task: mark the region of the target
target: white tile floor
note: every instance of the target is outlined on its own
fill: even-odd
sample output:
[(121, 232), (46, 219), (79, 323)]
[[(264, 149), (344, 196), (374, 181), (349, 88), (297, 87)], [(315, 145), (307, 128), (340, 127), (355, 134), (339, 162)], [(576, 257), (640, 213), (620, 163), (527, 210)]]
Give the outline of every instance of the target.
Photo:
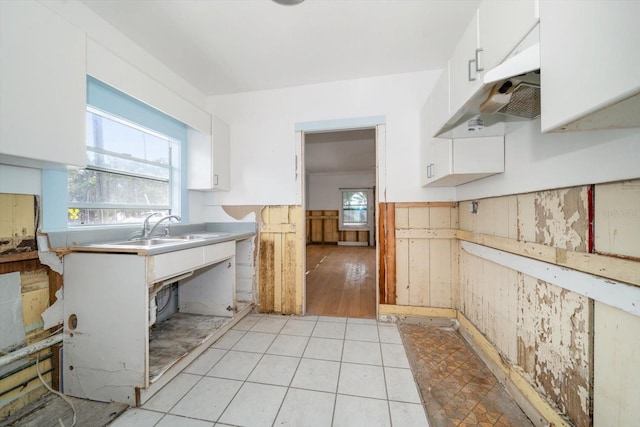
[(336, 427), (415, 426), (429, 426), (396, 325), (373, 320), (329, 317), (292, 317), (273, 315), (249, 314), (140, 408), (130, 408), (111, 425), (116, 427), (173, 426), (187, 427), (222, 426), (332, 426)]

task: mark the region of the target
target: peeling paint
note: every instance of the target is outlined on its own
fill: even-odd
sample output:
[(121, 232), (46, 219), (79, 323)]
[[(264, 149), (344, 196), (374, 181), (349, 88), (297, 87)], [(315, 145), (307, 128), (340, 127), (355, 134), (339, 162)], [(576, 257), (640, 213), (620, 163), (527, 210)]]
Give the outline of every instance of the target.
[(57, 273), (63, 275), (63, 262), (57, 254), (53, 252), (45, 252), (39, 251), (38, 256), (41, 263), (42, 264), (47, 266)]
[(591, 388), (590, 357), (590, 333), (589, 329), (591, 313), (589, 299), (585, 297), (542, 281), (524, 275), (519, 288), (518, 351), (518, 361), (540, 393), (550, 399), (561, 411), (569, 416), (576, 426), (589, 426), (591, 422), (590, 410), (591, 406), (591, 398), (589, 392)]
[(586, 253), (588, 240), (588, 207), (587, 186), (574, 188), (541, 192), (535, 194), (534, 200), (536, 228), (535, 233), (535, 241), (546, 245)]

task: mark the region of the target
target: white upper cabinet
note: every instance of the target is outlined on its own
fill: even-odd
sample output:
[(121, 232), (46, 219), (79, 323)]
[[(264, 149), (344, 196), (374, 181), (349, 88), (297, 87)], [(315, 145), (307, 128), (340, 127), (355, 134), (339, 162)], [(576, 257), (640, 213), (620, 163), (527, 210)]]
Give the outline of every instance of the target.
[(541, 126), (543, 132), (605, 129), (614, 128), (640, 127), (640, 26), (637, 21), (640, 16), (640, 2), (615, 0), (585, 1), (572, 0), (568, 1), (543, 1), (540, 6), (541, 70), (541, 107), (542, 111)]
[(0, 1), (0, 162), (38, 166), (56, 164), (82, 167), (86, 166), (85, 123), (86, 101), (86, 36), (83, 32), (38, 2), (26, 0), (22, 1)]
[(479, 17), (479, 46), (482, 50), (479, 56), (480, 67), (488, 71), (502, 63), (513, 50), (531, 31), (539, 21), (538, 1), (534, 0), (485, 0), (480, 3), (478, 11)]
[(230, 158), (230, 133), (229, 126), (217, 117), (212, 116), (212, 131), (209, 135), (190, 129), (189, 133), (188, 154), (188, 188), (192, 190), (207, 190), (228, 191), (230, 187), (230, 170), (229, 166)]
[(481, 52), (479, 44), (479, 23), (478, 21), (479, 15), (477, 12), (458, 43), (450, 60), (450, 106), (451, 112), (455, 112), (482, 86), (482, 70), (479, 65), (480, 56)]
[[(484, 77), (485, 73), (503, 62), (519, 44), (535, 27), (539, 21), (538, 0), (483, 0), (459, 41), (448, 63), (448, 97), (442, 96), (443, 91), (437, 85), (433, 93), (433, 109), (436, 115), (446, 111), (446, 117), (434, 120), (434, 135), (442, 134), (457, 125), (460, 119), (467, 114), (465, 104), (470, 105), (474, 95), (484, 90)], [(441, 90), (437, 95), (436, 90)]]
[(460, 139), (441, 139), (436, 141), (431, 145), (428, 156), (430, 162), (421, 166), (425, 169), (426, 178), (423, 182), (423, 186), (439, 187), (444, 186), (456, 186), (492, 175), (504, 172), (504, 137), (498, 136), (496, 137), (464, 138)]

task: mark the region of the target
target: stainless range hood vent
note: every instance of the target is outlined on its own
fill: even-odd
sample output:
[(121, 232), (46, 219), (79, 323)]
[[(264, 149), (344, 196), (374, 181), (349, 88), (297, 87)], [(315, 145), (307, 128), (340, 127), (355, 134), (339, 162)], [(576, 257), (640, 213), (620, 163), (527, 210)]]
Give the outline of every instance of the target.
[(499, 110), (500, 113), (524, 118), (532, 120), (540, 116), (541, 112), (540, 99), (540, 86), (538, 86), (522, 82), (516, 88), (513, 92), (509, 103)]
[(498, 84), (494, 86), (487, 99), (483, 101), (479, 108), (480, 113), (487, 115), (498, 113), (519, 117), (531, 120), (539, 117), (541, 113), (540, 100), (540, 85), (534, 83), (522, 81), (515, 78)]
[(537, 25), (506, 60), (484, 74), (483, 84), (470, 99), (465, 102), (434, 135), (441, 137), (458, 137), (471, 136), (467, 129), (468, 125), (464, 126), (471, 118), (480, 117), (484, 120), (486, 133), (497, 131), (504, 131), (505, 127), (494, 126), (501, 123), (516, 122), (536, 119), (541, 115), (540, 98), (540, 56), (539, 29)]

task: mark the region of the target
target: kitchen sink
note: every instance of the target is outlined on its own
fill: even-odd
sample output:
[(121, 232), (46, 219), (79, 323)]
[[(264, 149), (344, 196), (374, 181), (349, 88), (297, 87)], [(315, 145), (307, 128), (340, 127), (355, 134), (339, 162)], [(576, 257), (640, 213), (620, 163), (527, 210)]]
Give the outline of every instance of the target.
[(115, 246), (134, 246), (138, 247), (143, 246), (147, 247), (150, 246), (164, 245), (182, 243), (195, 239), (172, 237), (168, 238), (164, 237), (159, 237), (155, 238), (143, 239), (117, 242), (110, 242), (106, 245)]

